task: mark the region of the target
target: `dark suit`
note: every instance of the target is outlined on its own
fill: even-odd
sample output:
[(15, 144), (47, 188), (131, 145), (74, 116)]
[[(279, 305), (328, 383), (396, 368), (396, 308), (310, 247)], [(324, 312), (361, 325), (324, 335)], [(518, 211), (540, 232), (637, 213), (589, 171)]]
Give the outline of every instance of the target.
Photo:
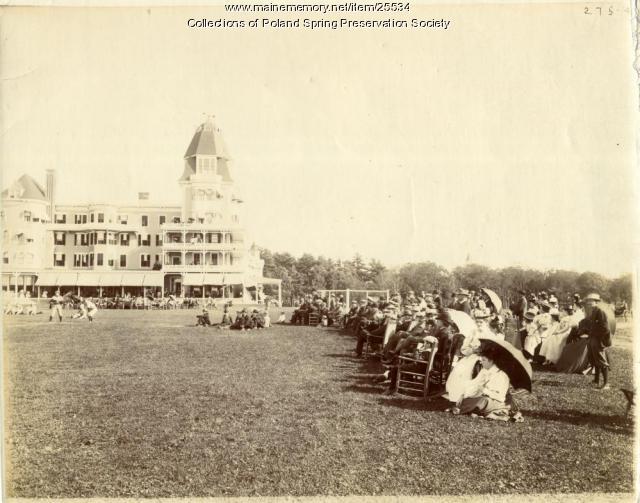
[(592, 365), (597, 369), (608, 368), (609, 364), (606, 352), (606, 348), (610, 347), (612, 343), (611, 338), (610, 321), (606, 312), (597, 306), (594, 306), (589, 317), (589, 337), (588, 341), (589, 353), (589, 358)]

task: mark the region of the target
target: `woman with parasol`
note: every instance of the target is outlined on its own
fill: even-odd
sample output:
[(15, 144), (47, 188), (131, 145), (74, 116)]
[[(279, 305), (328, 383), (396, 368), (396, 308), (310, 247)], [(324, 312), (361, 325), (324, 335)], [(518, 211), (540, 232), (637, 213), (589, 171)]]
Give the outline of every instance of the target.
[(497, 350), (490, 346), (482, 349), (479, 356), (482, 368), (476, 377), (470, 381), (458, 399), (455, 407), (450, 411), (454, 414), (468, 414), (473, 413), (495, 419), (509, 418), (509, 409), (506, 400), (510, 384), (509, 376), (494, 363), (498, 358)]

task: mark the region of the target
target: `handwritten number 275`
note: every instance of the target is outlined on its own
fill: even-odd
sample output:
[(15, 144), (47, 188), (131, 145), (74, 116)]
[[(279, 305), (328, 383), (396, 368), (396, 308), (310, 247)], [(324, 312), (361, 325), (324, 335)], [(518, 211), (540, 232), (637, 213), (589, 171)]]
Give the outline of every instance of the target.
[[(602, 7), (595, 7), (591, 8), (585, 5), (584, 10), (584, 14), (589, 15), (595, 14), (601, 16), (602, 16)], [(607, 11), (605, 14), (610, 16), (613, 15), (614, 10), (612, 6), (609, 6)]]

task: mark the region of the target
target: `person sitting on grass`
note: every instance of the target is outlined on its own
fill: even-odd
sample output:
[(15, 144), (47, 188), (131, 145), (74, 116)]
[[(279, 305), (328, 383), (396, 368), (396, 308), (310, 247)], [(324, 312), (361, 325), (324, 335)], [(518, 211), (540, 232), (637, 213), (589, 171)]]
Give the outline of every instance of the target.
[(197, 321), (196, 326), (211, 326), (211, 322), (210, 318), (209, 313), (207, 309), (203, 309), (202, 314), (195, 316), (197, 317)]
[(509, 408), (506, 402), (510, 384), (509, 377), (495, 363), (498, 354), (492, 348), (483, 348), (479, 355), (482, 368), (478, 374), (465, 388), (458, 398), (455, 407), (449, 410), (455, 415), (466, 414), (476, 414), (490, 419), (509, 420)]
[(280, 324), (285, 324), (286, 322), (286, 317), (285, 312), (281, 312), (278, 318), (277, 323)]
[(225, 303), (223, 310), (222, 320), (221, 321), (220, 326), (223, 327), (231, 326), (232, 324), (232, 320), (230, 315), (229, 314), (229, 306)]
[(253, 325), (253, 328), (260, 329), (266, 328), (265, 318), (264, 317), (263, 313), (262, 313), (256, 309), (254, 309), (252, 314), (250, 318)]

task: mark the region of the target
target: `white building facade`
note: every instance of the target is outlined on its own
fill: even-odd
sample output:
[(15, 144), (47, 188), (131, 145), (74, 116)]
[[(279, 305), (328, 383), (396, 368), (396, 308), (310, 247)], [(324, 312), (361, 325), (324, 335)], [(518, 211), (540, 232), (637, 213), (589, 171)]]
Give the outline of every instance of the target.
[(192, 297), (235, 297), (247, 302), (258, 300), (264, 284), (280, 285), (280, 281), (263, 277), (263, 262), (255, 245), (250, 246), (243, 227), (243, 204), (231, 176), (231, 162), (219, 130), (210, 119), (198, 127), (184, 157), (184, 171), (179, 181), (182, 191), (181, 206), (159, 206), (149, 204), (148, 194), (140, 192), (137, 204), (122, 206), (107, 204), (60, 205), (55, 203), (55, 173), (48, 170), (45, 189), (26, 174), (2, 193), (3, 262), (2, 269), (2, 290), (26, 290), (35, 296), (58, 288), (87, 296), (143, 295), (164, 296), (170, 294)]

